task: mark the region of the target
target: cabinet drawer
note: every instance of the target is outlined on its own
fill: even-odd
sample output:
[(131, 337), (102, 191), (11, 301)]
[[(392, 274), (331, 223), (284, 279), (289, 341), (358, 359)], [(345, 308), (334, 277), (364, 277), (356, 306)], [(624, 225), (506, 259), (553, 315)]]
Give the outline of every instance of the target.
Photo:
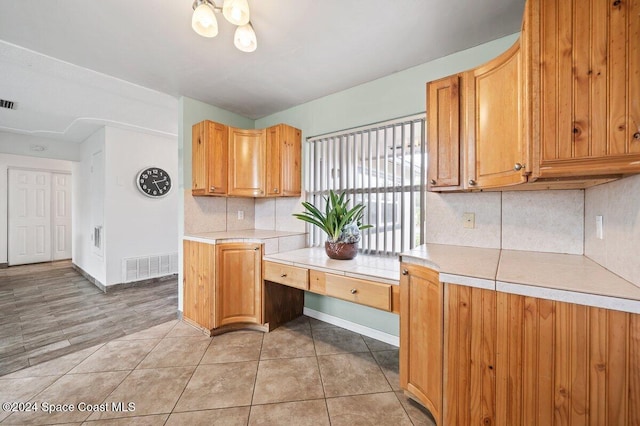
[(264, 280), (266, 280), (305, 290), (309, 290), (309, 277), (307, 269), (266, 261), (264, 263)]
[(311, 270), (310, 273), (310, 291), (326, 295), (388, 311), (391, 311), (391, 285), (354, 278), (347, 277)]

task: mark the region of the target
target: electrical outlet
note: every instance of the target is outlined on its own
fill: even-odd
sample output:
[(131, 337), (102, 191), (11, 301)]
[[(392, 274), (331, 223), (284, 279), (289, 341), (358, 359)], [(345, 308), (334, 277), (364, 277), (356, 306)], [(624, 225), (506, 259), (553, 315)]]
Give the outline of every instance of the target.
[(475, 213), (464, 213), (463, 216), (463, 227), (465, 228), (474, 229), (475, 227)]
[(240, 210), (238, 210), (237, 213), (237, 219), (240, 220), (244, 220), (244, 211)]
[(601, 215), (597, 215), (596, 218), (596, 238), (602, 240), (603, 238), (603, 216)]

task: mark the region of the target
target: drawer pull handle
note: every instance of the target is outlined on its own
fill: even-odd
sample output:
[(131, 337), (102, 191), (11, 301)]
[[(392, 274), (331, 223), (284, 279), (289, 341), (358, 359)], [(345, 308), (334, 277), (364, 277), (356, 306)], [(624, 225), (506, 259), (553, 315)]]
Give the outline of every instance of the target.
[(211, 193), (212, 192), (216, 190), (216, 187), (215, 186), (211, 186), (210, 189)]
[(350, 291), (351, 294), (355, 294), (357, 293), (357, 289), (356, 288), (352, 288)]
[(279, 276), (282, 278), (287, 277), (287, 274), (285, 273), (283, 273)]
[(402, 275), (408, 275), (408, 273), (409, 273), (407, 269), (403, 269), (402, 271)]

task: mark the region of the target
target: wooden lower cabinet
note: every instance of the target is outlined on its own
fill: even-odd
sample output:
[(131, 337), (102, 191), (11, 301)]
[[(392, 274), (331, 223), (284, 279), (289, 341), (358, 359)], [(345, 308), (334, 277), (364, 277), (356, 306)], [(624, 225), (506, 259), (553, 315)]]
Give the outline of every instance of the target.
[(640, 315), (439, 282), (439, 274), (429, 268), (402, 263), (401, 267), (400, 364), (401, 387), (414, 399), (422, 403), (432, 414), (438, 425), (640, 425)]
[(237, 324), (263, 324), (262, 307), (262, 274), (261, 269), (262, 245), (253, 243), (225, 243), (216, 245), (185, 240), (184, 245), (184, 283), (183, 316), (184, 320), (212, 334), (216, 329)]
[(183, 316), (184, 320), (194, 325), (210, 330), (216, 327), (214, 311), (215, 277), (215, 245), (185, 240), (183, 246), (183, 257), (184, 261), (183, 276)]
[(262, 255), (261, 244), (255, 243), (224, 243), (216, 246), (216, 262), (217, 266), (216, 275), (216, 326), (223, 326), (235, 323), (247, 323), (262, 324), (262, 280), (261, 267)]
[(640, 425), (640, 315), (611, 310), (503, 293), (498, 293), (498, 329), (496, 398), (497, 424), (508, 425), (538, 424), (543, 425)]

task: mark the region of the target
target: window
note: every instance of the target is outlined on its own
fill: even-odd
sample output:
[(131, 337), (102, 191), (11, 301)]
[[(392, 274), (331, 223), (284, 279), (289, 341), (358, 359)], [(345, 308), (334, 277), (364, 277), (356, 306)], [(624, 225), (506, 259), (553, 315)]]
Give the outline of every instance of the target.
[[(315, 205), (324, 205), (324, 198), (331, 189), (337, 192), (346, 191), (352, 203), (362, 203), (366, 206), (364, 214), (364, 222), (374, 227), (363, 231), (359, 249), (366, 253), (383, 254), (396, 254), (424, 243), (424, 190), (426, 159), (424, 140), (425, 115), (413, 116), (335, 133), (309, 138), (307, 150), (307, 201)], [(326, 236), (316, 227), (310, 230), (310, 241), (312, 246), (323, 246)]]

